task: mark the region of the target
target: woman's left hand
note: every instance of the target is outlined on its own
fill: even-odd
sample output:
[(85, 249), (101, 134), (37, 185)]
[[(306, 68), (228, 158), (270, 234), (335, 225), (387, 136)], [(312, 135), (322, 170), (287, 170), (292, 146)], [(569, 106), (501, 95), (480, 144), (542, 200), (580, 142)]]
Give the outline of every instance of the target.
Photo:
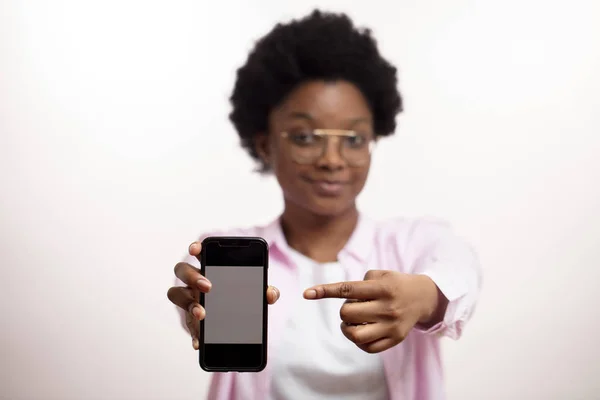
[(363, 350), (369, 353), (378, 353), (388, 349), (403, 341), (414, 326), (420, 324), (425, 326), (435, 324), (445, 310), (447, 301), (432, 280), (424, 275), (415, 275), (383, 270), (370, 270), (365, 276), (363, 281), (347, 282), (320, 285), (307, 289), (304, 293), (305, 299), (314, 300), (326, 298), (342, 298), (347, 299), (340, 310), (341, 330), (345, 336)]

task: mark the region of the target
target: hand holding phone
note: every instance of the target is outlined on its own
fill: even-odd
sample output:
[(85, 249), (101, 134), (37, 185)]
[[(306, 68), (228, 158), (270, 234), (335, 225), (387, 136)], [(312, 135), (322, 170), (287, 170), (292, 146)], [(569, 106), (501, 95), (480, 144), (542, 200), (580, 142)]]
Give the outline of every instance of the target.
[[(212, 288), (212, 284), (206, 277), (202, 275), (200, 270), (189, 264), (181, 262), (176, 265), (175, 270), (175, 275), (187, 286), (183, 287), (178, 286), (172, 287), (168, 290), (168, 297), (170, 301), (185, 311), (186, 317), (186, 324), (192, 338), (194, 350), (198, 350), (200, 346), (199, 338), (200, 334), (200, 322), (206, 317), (206, 310), (200, 304), (200, 293), (208, 293)], [(268, 304), (274, 304), (279, 298), (279, 290), (273, 286), (269, 286), (266, 291), (266, 299)], [(188, 249), (189, 254), (196, 257), (200, 256), (202, 249), (202, 244), (199, 242), (193, 242)]]

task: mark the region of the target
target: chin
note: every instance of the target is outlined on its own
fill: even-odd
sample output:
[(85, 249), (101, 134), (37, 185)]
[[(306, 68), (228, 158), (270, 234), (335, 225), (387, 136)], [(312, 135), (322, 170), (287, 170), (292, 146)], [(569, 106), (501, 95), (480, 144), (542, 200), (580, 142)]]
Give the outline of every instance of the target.
[(355, 202), (347, 199), (324, 198), (319, 198), (317, 199), (311, 199), (308, 203), (308, 209), (315, 214), (320, 216), (329, 218), (333, 217), (337, 217), (346, 213), (352, 210), (355, 206)]

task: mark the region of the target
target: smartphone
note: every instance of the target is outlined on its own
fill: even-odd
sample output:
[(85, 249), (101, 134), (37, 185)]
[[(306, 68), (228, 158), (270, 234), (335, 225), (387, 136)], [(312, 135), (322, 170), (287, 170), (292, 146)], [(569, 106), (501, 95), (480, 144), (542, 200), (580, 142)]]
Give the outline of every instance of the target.
[(268, 285), (268, 244), (264, 239), (256, 237), (209, 237), (203, 240), (200, 257), (201, 265), (201, 272), (212, 284), (210, 293), (200, 293), (200, 304), (206, 309), (206, 318), (200, 322), (199, 351), (199, 362), (202, 369), (209, 372), (258, 372), (263, 370), (267, 363), (267, 343), (268, 309), (266, 294)]

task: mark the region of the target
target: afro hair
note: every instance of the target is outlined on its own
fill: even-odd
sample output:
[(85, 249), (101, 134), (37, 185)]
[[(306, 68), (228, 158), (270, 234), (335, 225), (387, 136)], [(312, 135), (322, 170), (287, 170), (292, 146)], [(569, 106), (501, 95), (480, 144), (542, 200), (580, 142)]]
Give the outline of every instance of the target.
[(396, 126), (396, 117), (402, 110), (402, 99), (397, 87), (397, 69), (380, 55), (376, 42), (369, 29), (358, 29), (346, 14), (327, 13), (316, 10), (302, 19), (277, 24), (268, 34), (257, 41), (245, 64), (237, 70), (237, 77), (231, 97), (232, 110), (229, 117), (240, 137), (242, 145), (255, 160), (262, 165), (262, 172), (269, 170), (260, 160), (255, 148), (255, 139), (258, 134), (267, 132), (269, 114), (292, 91), (299, 85), (308, 81), (320, 80), (331, 81), (342, 80), (350, 82), (357, 86), (366, 98), (374, 117), (374, 128), (376, 136), (387, 136), (394, 133)]

